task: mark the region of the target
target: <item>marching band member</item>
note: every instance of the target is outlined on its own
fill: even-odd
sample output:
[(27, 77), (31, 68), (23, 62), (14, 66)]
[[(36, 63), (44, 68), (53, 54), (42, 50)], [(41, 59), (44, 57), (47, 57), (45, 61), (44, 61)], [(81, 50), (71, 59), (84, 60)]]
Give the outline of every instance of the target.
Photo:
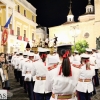
[(92, 78), (94, 75), (94, 70), (91, 69), (91, 66), (89, 60), (90, 56), (86, 54), (82, 54), (81, 57), (81, 63), (82, 65), (80, 71), (81, 71), (80, 75), (76, 89), (77, 89), (78, 100), (91, 100), (91, 94), (93, 91), (93, 87)]
[(77, 61), (81, 61), (80, 55), (79, 54), (77, 50), (76, 51), (75, 49), (74, 54), (73, 60)]
[[(14, 60), (17, 56), (17, 52), (14, 52), (14, 56), (13, 54), (11, 61), (12, 68), (14, 71), (14, 77), (15, 75), (15, 65), (14, 67), (15, 63), (15, 60)], [(15, 78), (16, 78), (16, 77), (15, 76)]]
[(96, 87), (99, 86), (99, 80), (98, 73), (98, 69), (99, 69), (96, 63), (97, 51), (96, 49), (92, 49), (93, 54), (92, 57), (94, 57), (95, 61), (95, 66), (96, 64), (95, 69), (95, 78), (94, 76), (95, 80), (95, 85)]
[(17, 60), (16, 61), (17, 73), (17, 79), (20, 83), (20, 86), (22, 86), (21, 82), (22, 82), (21, 74), (21, 70), (19, 68), (20, 61), (23, 60), (23, 52), (21, 51), (19, 51), (19, 56)]
[(18, 83), (19, 81), (17, 69), (18, 66), (16, 65), (17, 61), (19, 58), (19, 51), (18, 53), (17, 51), (16, 56), (13, 60), (14, 70), (15, 78), (17, 81)]
[(75, 93), (76, 83), (77, 85), (80, 69), (72, 66), (71, 65), (70, 59), (71, 53), (71, 46), (69, 43), (68, 45), (66, 44), (63, 45), (61, 45), (57, 47), (57, 53), (58, 51), (60, 61), (59, 64), (51, 66), (52, 67), (48, 67), (48, 71), (46, 79), (46, 90), (51, 91), (52, 91), (52, 95), (50, 100), (75, 100), (75, 98), (73, 94)]
[(36, 100), (45, 100), (43, 99), (48, 100), (50, 100), (51, 92), (45, 91), (45, 86), (46, 76), (47, 68), (47, 64), (46, 60), (47, 54), (48, 49), (42, 48), (40, 48), (38, 49), (39, 53), (41, 59), (33, 63), (34, 65), (33, 71), (32, 72), (34, 73), (32, 73), (34, 77), (36, 74), (36, 79), (34, 87), (34, 89)]
[(90, 58), (90, 63), (91, 67), (90, 65), (92, 71), (93, 70), (94, 71), (94, 75), (92, 79), (93, 85), (93, 90), (94, 88), (92, 95), (95, 95), (96, 94), (95, 83), (95, 68), (96, 66), (95, 61), (95, 57), (92, 56), (92, 49), (88, 49), (87, 47), (86, 51), (88, 55)]
[(25, 61), (27, 61), (28, 60), (27, 55), (28, 57), (28, 53), (26, 52), (23, 53), (23, 58), (20, 60), (18, 68), (20, 72), (20, 85), (23, 86), (24, 83), (24, 87), (24, 88), (26, 92), (26, 83), (25, 85), (24, 82), (24, 78), (25, 74), (23, 74), (23, 71), (24, 67), (23, 69)]
[(34, 60), (33, 61), (34, 57), (34, 53), (30, 52), (29, 54), (28, 52), (28, 60), (24, 63), (23, 70), (23, 74), (25, 74), (25, 76), (24, 80), (27, 86), (29, 98), (30, 100), (34, 100), (34, 91), (33, 93), (34, 86), (32, 76), (32, 69), (34, 68), (33, 64)]

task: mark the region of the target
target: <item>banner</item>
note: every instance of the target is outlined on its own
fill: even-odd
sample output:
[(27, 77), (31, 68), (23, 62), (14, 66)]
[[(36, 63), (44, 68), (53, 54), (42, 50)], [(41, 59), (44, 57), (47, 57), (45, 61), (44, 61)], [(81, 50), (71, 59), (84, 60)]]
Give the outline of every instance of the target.
[(1, 41), (1, 45), (5, 46), (7, 44), (8, 36), (8, 29), (4, 28), (2, 34)]

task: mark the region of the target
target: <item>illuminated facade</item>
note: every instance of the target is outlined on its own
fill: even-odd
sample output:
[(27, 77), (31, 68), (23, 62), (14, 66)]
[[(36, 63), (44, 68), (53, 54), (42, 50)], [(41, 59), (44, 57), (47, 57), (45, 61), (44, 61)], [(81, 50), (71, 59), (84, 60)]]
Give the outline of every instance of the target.
[[(74, 39), (73, 40), (72, 34), (70, 34), (71, 27), (73, 26), (77, 26), (77, 25), (79, 26), (80, 34), (78, 34), (77, 38), (76, 36), (76, 41), (81, 40), (85, 40), (89, 43), (89, 47), (92, 48), (96, 48), (96, 37), (99, 37), (100, 35), (100, 28), (97, 26), (100, 26), (100, 10), (99, 12), (100, 6), (100, 0), (94, 0), (95, 6), (94, 6), (96, 8), (93, 8), (93, 7), (90, 3), (86, 6), (86, 14), (83, 15), (79, 17), (79, 21), (81, 22), (73, 22), (69, 23), (67, 22), (59, 26), (49, 28), (49, 35), (50, 39), (54, 38), (54, 33), (58, 38), (59, 43), (62, 42), (69, 42), (73, 43)], [(93, 14), (93, 9), (95, 9), (95, 14)], [(75, 29), (73, 32), (74, 35), (75, 31)]]
[(32, 40), (33, 42), (35, 37), (36, 39), (36, 25), (37, 27), (36, 18), (36, 8), (33, 7), (28, 1), (24, 0), (0, 0), (0, 20), (1, 34), (2, 32), (2, 25), (3, 27), (11, 15), (12, 14), (13, 14), (12, 17), (12, 19), (8, 29), (9, 30), (8, 45), (8, 52), (12, 52), (16, 49), (19, 49), (23, 51), (25, 48), (27, 41), (31, 42), (29, 43), (32, 44)]

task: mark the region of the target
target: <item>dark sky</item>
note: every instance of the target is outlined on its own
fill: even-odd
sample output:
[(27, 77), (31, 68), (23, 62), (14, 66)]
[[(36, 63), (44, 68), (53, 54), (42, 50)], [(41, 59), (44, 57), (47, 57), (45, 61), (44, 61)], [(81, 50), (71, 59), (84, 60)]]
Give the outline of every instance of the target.
[[(37, 16), (37, 23), (43, 26), (47, 27), (51, 27), (55, 26), (60, 25), (67, 21), (67, 17), (69, 10), (69, 0), (26, 0), (29, 1), (35, 8), (36, 6), (37, 12), (36, 10)], [(77, 19), (79, 15), (81, 15), (85, 13), (85, 8), (88, 3), (88, 0), (72, 0), (72, 13), (73, 13), (75, 18), (74, 19), (75, 21), (79, 21)], [(94, 6), (94, 0), (91, 0), (91, 2)]]

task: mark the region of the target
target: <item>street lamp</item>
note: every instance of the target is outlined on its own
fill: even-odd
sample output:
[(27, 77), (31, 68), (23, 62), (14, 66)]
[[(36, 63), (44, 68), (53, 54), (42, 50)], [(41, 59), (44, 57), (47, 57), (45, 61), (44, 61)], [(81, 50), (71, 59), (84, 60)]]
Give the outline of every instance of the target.
[(70, 26), (71, 30), (70, 28), (70, 34), (74, 39), (74, 45), (76, 51), (75, 41), (76, 43), (76, 37), (80, 34), (79, 25), (75, 25), (77, 26)]

